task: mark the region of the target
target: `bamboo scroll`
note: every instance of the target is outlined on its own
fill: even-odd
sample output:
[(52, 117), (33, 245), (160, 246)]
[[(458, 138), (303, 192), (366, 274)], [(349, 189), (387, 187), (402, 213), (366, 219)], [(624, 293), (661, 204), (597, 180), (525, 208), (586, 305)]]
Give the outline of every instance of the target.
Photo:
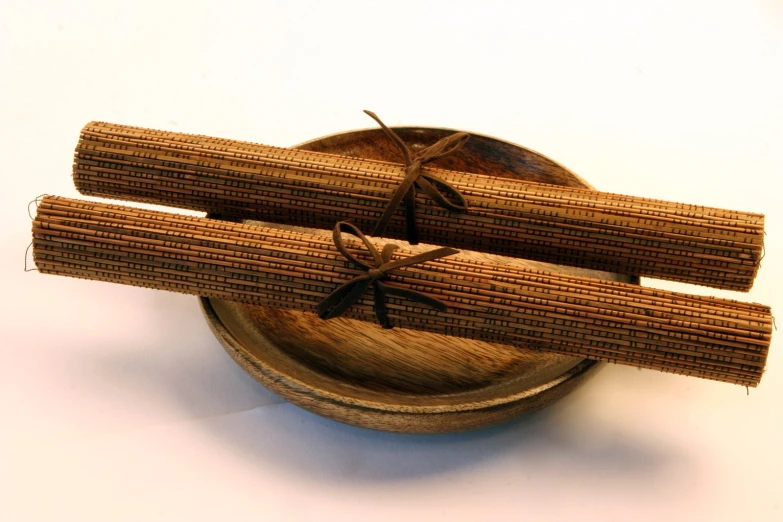
[[(390, 294), (385, 301), (388, 318), (394, 326), (533, 348), (751, 386), (759, 384), (770, 344), (772, 317), (767, 306), (644, 288), (632, 285), (523, 269), (472, 260), (458, 254), (395, 270), (388, 275), (387, 285), (416, 291), (445, 303), (445, 312)], [(316, 313), (320, 302), (342, 284), (364, 274), (338, 252), (330, 238), (251, 225), (47, 196), (40, 202), (33, 226), (33, 256), (38, 269), (42, 272), (301, 310)], [(346, 317), (376, 322), (372, 292), (365, 293), (346, 312)], [(368, 259), (364, 244), (345, 237), (344, 246), (354, 257)], [(391, 261), (414, 255), (403, 248), (389, 253)], [(373, 240), (379, 251), (389, 242)]]
[[(464, 214), (447, 211), (420, 193), (416, 200), (421, 242), (612, 272), (674, 280), (727, 289), (746, 291), (751, 287), (762, 256), (764, 215), (684, 204), (442, 170), (425, 166), (421, 169), (444, 180), (462, 193), (469, 209)], [(132, 200), (209, 212), (223, 216), (245, 218), (330, 230), (337, 221), (348, 220), (364, 231), (372, 231), (404, 174), (403, 165), (235, 141), (95, 122), (84, 127), (76, 150), (73, 176), (77, 190), (86, 195)], [(383, 236), (398, 239), (406, 237), (405, 208), (398, 209)]]

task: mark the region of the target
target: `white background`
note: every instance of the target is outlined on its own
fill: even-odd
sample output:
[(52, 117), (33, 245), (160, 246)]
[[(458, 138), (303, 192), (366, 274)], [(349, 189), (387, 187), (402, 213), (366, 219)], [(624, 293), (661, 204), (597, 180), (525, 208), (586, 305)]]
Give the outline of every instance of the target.
[(24, 251), (31, 238), (26, 203), (42, 193), (77, 197), (70, 176), (73, 151), (81, 126), (93, 119), (286, 146), (329, 133), (373, 126), (361, 109), (373, 109), (391, 125), (442, 126), (489, 134), (533, 148), (569, 167), (601, 190), (767, 213), (766, 257), (754, 289), (745, 295), (647, 280), (643, 284), (761, 302), (781, 311), (783, 128), (783, 5), (780, 1), (628, 2), (247, 2), (14, 2), (0, 1), (0, 243), (0, 520), (536, 520), (783, 520), (783, 355), (778, 331), (761, 387), (754, 389), (610, 365), (585, 387), (546, 410), (499, 428), (449, 436), (408, 436), (379, 433), (330, 422), (287, 404), (252, 381), (225, 354), (204, 323), (195, 298), (23, 272)]

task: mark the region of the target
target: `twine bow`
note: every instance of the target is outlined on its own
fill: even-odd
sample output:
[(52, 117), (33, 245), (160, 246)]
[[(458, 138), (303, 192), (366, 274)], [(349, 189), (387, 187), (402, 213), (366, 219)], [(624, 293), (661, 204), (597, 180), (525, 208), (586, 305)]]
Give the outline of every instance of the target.
[[(421, 263), (458, 253), (460, 251), (449, 248), (440, 248), (391, 262), (392, 253), (399, 247), (393, 244), (386, 244), (380, 253), (358, 228), (347, 222), (338, 222), (333, 231), (333, 240), (339, 252), (348, 260), (359, 268), (366, 270), (366, 274), (357, 277), (341, 285), (325, 298), (317, 307), (319, 318), (328, 319), (340, 316), (359, 299), (362, 294), (372, 285), (374, 289), (374, 309), (377, 317), (383, 328), (391, 328), (384, 297), (390, 295), (403, 298), (429, 306), (439, 311), (445, 311), (447, 307), (443, 302), (417, 291), (391, 286), (382, 282), (387, 278), (389, 272), (396, 269)], [(374, 259), (374, 267), (354, 257), (345, 247), (342, 237), (342, 232), (350, 233), (362, 241)]]
[[(443, 138), (434, 144), (424, 149), (419, 155), (414, 157), (410, 149), (394, 131), (386, 126), (377, 115), (370, 111), (363, 111), (374, 119), (381, 127), (384, 132), (400, 150), (403, 156), (406, 172), (402, 182), (395, 191), (371, 236), (381, 236), (388, 225), (396, 209), (404, 198), (406, 213), (406, 236), (409, 243), (415, 245), (419, 243), (419, 235), (416, 220), (416, 188), (422, 189), (435, 203), (452, 212), (466, 212), (467, 204), (461, 193), (447, 182), (431, 173), (422, 173), (422, 166), (426, 163), (451, 154), (461, 149), (470, 137), (467, 133), (459, 132)], [(452, 202), (437, 188), (436, 184), (445, 188), (459, 203)]]

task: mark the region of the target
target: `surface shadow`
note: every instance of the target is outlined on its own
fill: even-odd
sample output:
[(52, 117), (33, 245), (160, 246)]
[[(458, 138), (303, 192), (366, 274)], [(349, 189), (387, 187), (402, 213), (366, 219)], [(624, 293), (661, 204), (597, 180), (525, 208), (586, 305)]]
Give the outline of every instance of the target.
[[(164, 329), (153, 337), (163, 351), (172, 343), (200, 343), (220, 355), (182, 358), (135, 357), (133, 350), (102, 350), (94, 363), (111, 379), (129, 388), (144, 387), (160, 401), (168, 401), (188, 418), (200, 418), (197, 429), (203, 429), (220, 445), (243, 461), (258, 467), (259, 471), (292, 474), (319, 481), (404, 481), (434, 475), (478, 468), (501, 459), (501, 466), (523, 467), (560, 466), (565, 462), (571, 471), (584, 473), (586, 480), (593, 473), (612, 473), (629, 479), (644, 476), (652, 479), (670, 465), (682, 459), (674, 443), (647, 438), (642, 433), (591, 423), (581, 388), (543, 410), (494, 427), (468, 432), (440, 435), (415, 435), (388, 433), (350, 426), (317, 416), (291, 404), (286, 403), (254, 381), (235, 364), (212, 336), (200, 315), (194, 315), (192, 307), (172, 307), (165, 297), (155, 297), (149, 305), (164, 307), (167, 320), (149, 326)], [(171, 331), (172, 314), (178, 319), (176, 332)], [(584, 386), (600, 385), (600, 375)], [(171, 364), (176, 364), (178, 379), (172, 378)]]
[(380, 432), (346, 425), (317, 416), (290, 404), (259, 408), (237, 423), (232, 422), (211, 426), (211, 433), (246, 461), (253, 462), (262, 469), (277, 468), (326, 481), (379, 481), (414, 480), (421, 477), (483, 467), (493, 461), (502, 460), (501, 466), (539, 469), (548, 465), (560, 467), (565, 463), (572, 472), (582, 471), (586, 478), (595, 473), (610, 473), (630, 478), (645, 477), (652, 480), (669, 466), (682, 461), (683, 456), (663, 442), (618, 433), (596, 426), (587, 433), (574, 433), (574, 424), (569, 417), (571, 398), (564, 398), (560, 403), (498, 426), (467, 432), (437, 435), (415, 435)]
[(180, 296), (159, 292), (149, 292), (142, 301), (133, 303), (134, 321), (131, 325), (124, 325), (124, 329), (141, 328), (144, 332), (124, 338), (121, 330), (90, 338), (91, 346), (82, 346), (68, 361), (67, 372), (75, 376), (83, 375), (84, 393), (103, 395), (114, 401), (116, 408), (153, 409), (162, 413), (161, 421), (165, 418), (204, 418), (251, 410), (260, 406), (283, 403), (283, 399), (257, 383), (233, 361), (213, 335), (200, 312), (196, 298), (184, 299)]

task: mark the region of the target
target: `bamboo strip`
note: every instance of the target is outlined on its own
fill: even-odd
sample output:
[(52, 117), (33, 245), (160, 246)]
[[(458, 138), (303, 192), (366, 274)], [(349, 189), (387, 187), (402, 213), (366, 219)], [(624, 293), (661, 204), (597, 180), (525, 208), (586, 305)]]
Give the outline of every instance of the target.
[[(768, 306), (668, 292), (619, 283), (549, 273), (472, 260), (457, 255), (394, 271), (389, 284), (422, 292), (447, 303), (448, 311), (437, 312), (417, 303), (389, 297), (387, 305), (392, 323), (401, 327), (539, 349), (753, 386), (761, 379), (770, 343), (772, 320)], [(314, 312), (319, 302), (338, 286), (361, 273), (340, 256), (329, 237), (188, 216), (47, 196), (40, 202), (33, 226), (33, 254), (40, 272), (126, 284)], [(348, 310), (348, 317), (375, 322), (371, 291)], [(346, 241), (351, 252), (362, 259), (369, 256), (358, 241)], [(397, 250), (395, 257), (413, 255), (409, 250)]]
[[(763, 215), (470, 174), (423, 167), (456, 187), (468, 201), (468, 214), (449, 213), (420, 194), (417, 203), (422, 242), (568, 265), (674, 280), (746, 292), (751, 287), (763, 253)], [(220, 139), (94, 122), (83, 128), (76, 150), (73, 174), (77, 189), (83, 194), (160, 204), (215, 213), (223, 216), (255, 219), (329, 230), (338, 220), (349, 220), (363, 230), (372, 230), (403, 175), (402, 165)], [(400, 208), (384, 235), (393, 238), (404, 238), (404, 212)]]

